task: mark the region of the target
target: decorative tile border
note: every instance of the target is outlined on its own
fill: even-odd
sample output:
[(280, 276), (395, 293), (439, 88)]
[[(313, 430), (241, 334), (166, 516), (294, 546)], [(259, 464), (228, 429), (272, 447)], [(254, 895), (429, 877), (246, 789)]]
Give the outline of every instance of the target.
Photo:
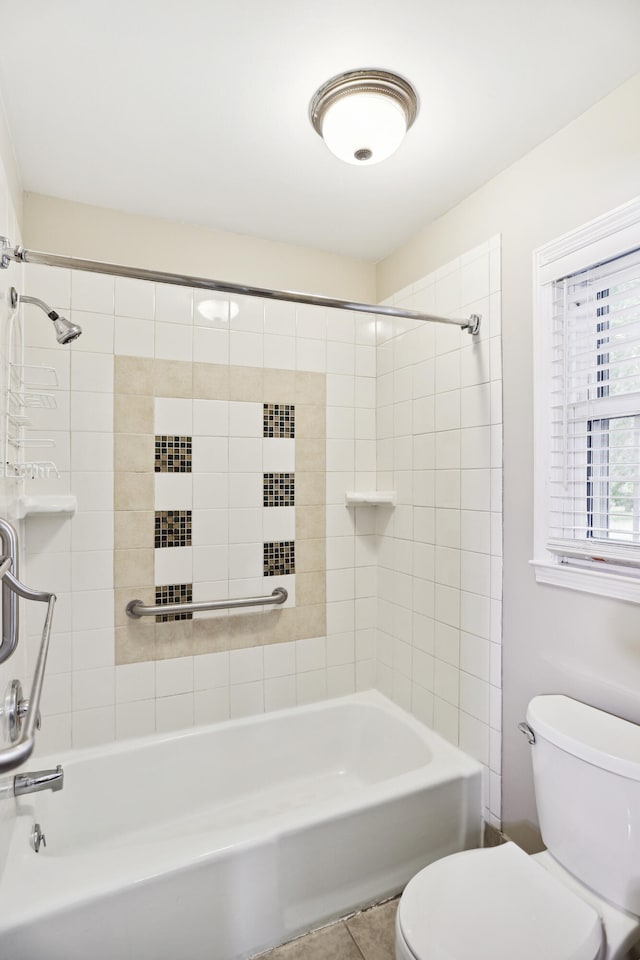
[(155, 512), (155, 549), (192, 546), (192, 510), (166, 510)]
[(265, 473), (263, 476), (263, 507), (286, 507), (295, 505), (295, 473)]
[[(114, 409), (115, 457), (114, 496), (116, 664), (150, 661), (296, 640), (326, 635), (326, 496), (325, 492), (326, 446), (324, 427), (326, 412), (326, 376), (316, 373), (116, 356), (114, 368)], [(268, 407), (279, 437), (295, 438), (295, 525), (296, 607), (257, 609), (244, 613), (196, 614), (193, 619), (153, 622), (154, 618), (127, 619), (125, 605), (135, 597), (150, 605), (156, 598), (153, 561), (155, 537), (153, 397), (256, 402)]]
[[(155, 588), (155, 600), (156, 604), (168, 604), (188, 602), (192, 601), (193, 597), (193, 593), (192, 584), (175, 584), (160, 586)], [(160, 623), (192, 619), (193, 614), (189, 612), (163, 615), (156, 615), (156, 623)]]
[(192, 436), (177, 436), (155, 435), (155, 472), (170, 473), (192, 473)]
[(282, 541), (280, 542), (268, 542), (264, 543), (264, 559), (263, 564), (264, 576), (278, 576), (295, 574), (295, 541)]
[(265, 438), (286, 438), (291, 439), (295, 438), (295, 405), (276, 403), (264, 403), (264, 426), (263, 433)]

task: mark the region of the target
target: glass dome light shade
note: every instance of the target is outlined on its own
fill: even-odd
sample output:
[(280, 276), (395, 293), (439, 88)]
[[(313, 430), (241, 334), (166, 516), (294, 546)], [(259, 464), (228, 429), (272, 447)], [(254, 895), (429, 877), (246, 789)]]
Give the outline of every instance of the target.
[(331, 152), (345, 162), (356, 165), (372, 165), (389, 157), (397, 150), (405, 136), (407, 128), (405, 112), (396, 100), (385, 94), (366, 91), (348, 94), (336, 100), (327, 108), (322, 125), (322, 136)]
[(337, 157), (353, 165), (370, 165), (386, 159), (398, 148), (404, 136), (415, 120), (419, 109), (418, 97), (415, 89), (406, 78), (386, 70), (375, 68), (364, 68), (345, 72), (332, 77), (316, 90), (309, 104), (309, 119), (317, 134), (323, 138), (327, 146)]

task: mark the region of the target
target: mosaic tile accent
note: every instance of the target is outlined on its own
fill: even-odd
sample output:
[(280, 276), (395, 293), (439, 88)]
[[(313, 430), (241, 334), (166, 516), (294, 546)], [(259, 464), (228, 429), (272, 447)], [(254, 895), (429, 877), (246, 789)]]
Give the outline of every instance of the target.
[(295, 541), (282, 541), (280, 542), (270, 542), (264, 543), (264, 563), (263, 570), (264, 576), (273, 576), (291, 574), (295, 573)]
[(295, 473), (265, 473), (263, 476), (263, 505), (266, 507), (286, 507), (295, 505)]
[(177, 436), (155, 435), (155, 472), (170, 473), (192, 473), (192, 436)]
[(192, 510), (166, 510), (155, 512), (155, 548), (187, 547), (192, 545)]
[[(156, 604), (166, 604), (187, 602), (193, 600), (192, 583), (187, 584), (173, 584), (161, 586), (156, 586), (155, 591)], [(193, 616), (191, 612), (186, 612), (177, 614), (159, 615), (156, 616), (156, 622), (166, 622), (180, 620), (191, 620)]]
[(264, 437), (275, 438), (295, 438), (295, 405), (291, 404), (284, 404), (264, 403)]

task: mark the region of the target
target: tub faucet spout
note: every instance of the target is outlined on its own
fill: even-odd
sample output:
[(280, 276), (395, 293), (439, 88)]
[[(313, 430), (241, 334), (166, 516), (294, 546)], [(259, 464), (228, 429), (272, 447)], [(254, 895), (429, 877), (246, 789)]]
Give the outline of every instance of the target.
[(64, 772), (60, 764), (55, 769), (39, 771), (32, 773), (19, 774), (14, 777), (14, 797), (50, 789), (55, 792), (61, 790), (64, 784)]

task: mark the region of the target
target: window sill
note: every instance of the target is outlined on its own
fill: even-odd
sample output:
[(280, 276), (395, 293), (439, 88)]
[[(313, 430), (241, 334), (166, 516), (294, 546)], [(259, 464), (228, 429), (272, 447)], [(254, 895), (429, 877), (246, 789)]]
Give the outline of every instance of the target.
[(634, 603), (640, 603), (640, 578), (617, 573), (610, 573), (603, 570), (593, 570), (575, 566), (571, 564), (560, 564), (547, 561), (531, 560), (531, 564), (535, 569), (536, 580), (538, 582), (611, 598), (619, 599)]

